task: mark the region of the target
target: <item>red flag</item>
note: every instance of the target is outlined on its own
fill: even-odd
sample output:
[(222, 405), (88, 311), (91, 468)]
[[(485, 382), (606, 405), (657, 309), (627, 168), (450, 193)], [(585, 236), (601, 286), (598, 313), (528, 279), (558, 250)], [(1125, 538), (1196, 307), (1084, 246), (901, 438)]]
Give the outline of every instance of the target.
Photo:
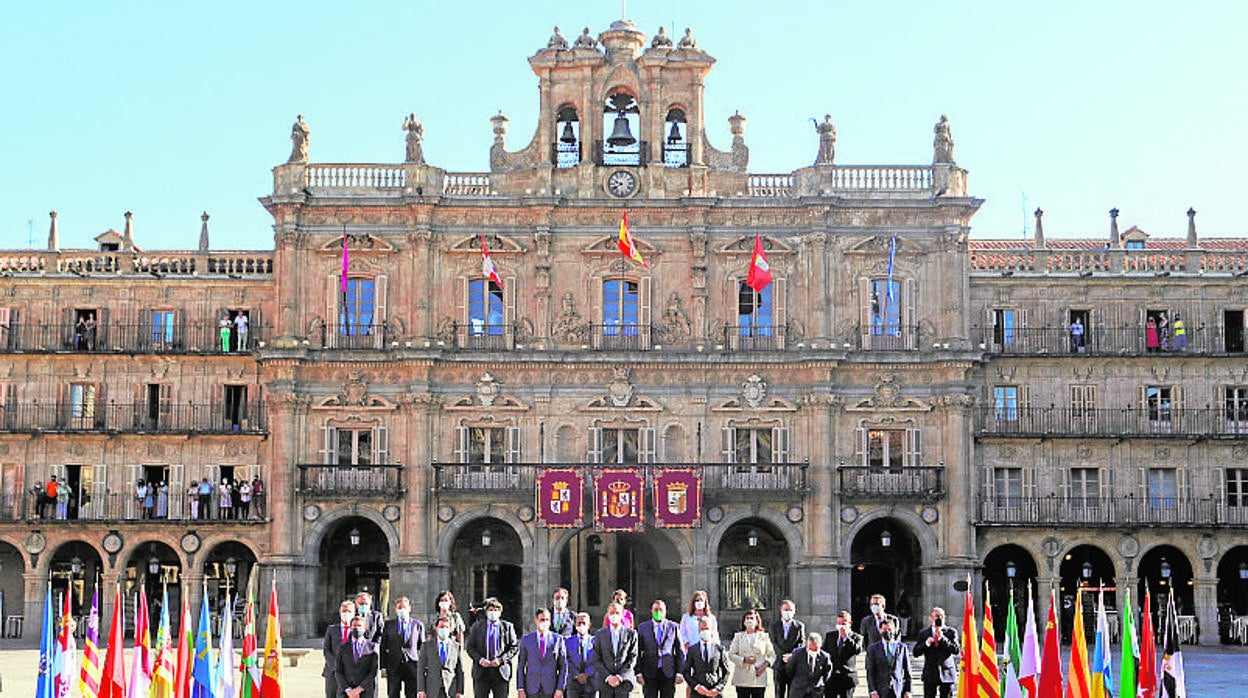
[(959, 686), (958, 695), (970, 698), (975, 698), (978, 694), (980, 654), (975, 649), (978, 645), (975, 615), (969, 575), (966, 594), (965, 598), (962, 645), (963, 666), (959, 676)]
[(1151, 592), (1146, 589), (1145, 600), (1142, 616), (1140, 635), (1140, 662), (1138, 670), (1138, 695), (1142, 698), (1154, 698), (1158, 681), (1157, 670), (1157, 658), (1154, 631), (1151, 612)]
[(482, 274), (491, 280), (501, 289), (505, 287), (492, 260), (490, 253), (486, 245), (484, 234), (482, 232), (481, 237), (481, 242), (483, 259), (482, 266)]
[(1063, 681), (1060, 652), (1060, 634), (1058, 626), (1056, 604), (1056, 593), (1051, 591), (1050, 606), (1045, 632), (1044, 646), (1039, 676), (1037, 698), (1062, 698)]
[(746, 284), (756, 292), (761, 293), (772, 281), (772, 275), (761, 241), (761, 237), (757, 235), (747, 275)]
[(124, 648), (124, 618), (123, 601), (119, 583), (115, 597), (107, 650), (104, 661), (99, 694), (99, 698), (127, 698), (127, 685), (125, 675)]
[(193, 667), (192, 662), (194, 651), (194, 638), (188, 598), (183, 588), (179, 625), (179, 638), (176, 661), (174, 691), (174, 698), (191, 698), (192, 671)]
[(629, 230), (627, 220), (627, 213), (625, 212), (622, 218), (619, 234), (618, 247), (622, 254), (629, 259), (635, 262), (643, 267), (648, 268), (648, 264), (644, 261)]
[(984, 602), (984, 621), (981, 648), (980, 673), (978, 683), (978, 695), (982, 698), (1000, 698), (1000, 679), (997, 662), (997, 656), (995, 640), (995, 630), (990, 605), (990, 595), (986, 590)]
[(263, 676), (261, 683), (261, 695), (265, 698), (281, 698), (283, 679), (281, 667), (282, 645), (280, 618), (275, 580), (272, 587), (267, 623)]

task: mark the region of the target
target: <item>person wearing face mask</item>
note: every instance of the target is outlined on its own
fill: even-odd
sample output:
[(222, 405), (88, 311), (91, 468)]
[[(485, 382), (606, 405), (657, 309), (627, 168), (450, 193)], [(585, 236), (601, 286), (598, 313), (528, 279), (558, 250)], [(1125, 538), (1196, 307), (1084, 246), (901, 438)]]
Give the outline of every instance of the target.
[(682, 617), (680, 625), (681, 638), (687, 651), (690, 646), (700, 642), (699, 628), (701, 619), (706, 617), (710, 622), (715, 644), (719, 644), (719, 637), (716, 620), (710, 609), (707, 592), (703, 590), (698, 590), (693, 593), (686, 612)]
[(375, 698), (379, 659), (376, 645), (367, 638), (366, 618), (358, 614), (352, 619), (350, 638), (341, 647), (335, 660), (335, 677), (337, 683), (338, 695), (347, 698)]
[(509, 685), (513, 670), (512, 661), (518, 649), (518, 638), (513, 624), (501, 619), (502, 605), (496, 598), (489, 598), (484, 602), (485, 617), (474, 623), (468, 633), (467, 650), (472, 662), (472, 673), (475, 698), (508, 698)]
[(434, 620), (434, 633), (432, 639), (423, 645), (420, 659), (416, 664), (417, 688), (417, 698), (463, 698), (464, 682), (464, 675), (462, 659), (462, 645), (454, 638), (450, 618), (443, 616)]
[(892, 621), (886, 619), (879, 626), (881, 640), (868, 646), (866, 653), (866, 674), (869, 693), (871, 698), (910, 698), (912, 683), (911, 674), (911, 654), (908, 646), (894, 637)]
[(372, 606), (373, 598), (370, 592), (364, 591), (359, 591), (356, 596), (355, 601), (357, 614), (363, 616), (366, 621), (365, 635), (369, 641), (376, 644), (380, 643), (384, 621), (383, 614)]
[(340, 698), (335, 670), (337, 657), (342, 646), (349, 641), (353, 619), (356, 615), (356, 608), (354, 602), (347, 599), (340, 604), (338, 621), (330, 624), (326, 630), (323, 641), (323, 649), (324, 661), (322, 674), (324, 681), (325, 698)]
[(596, 688), (593, 676), (592, 657), (594, 650), (594, 641), (591, 632), (592, 623), (588, 613), (578, 613), (574, 619), (574, 634), (565, 640), (565, 644), (568, 660), (568, 678), (565, 690), (565, 698), (596, 698)]
[(593, 673), (599, 698), (628, 698), (636, 681), (635, 672), (638, 656), (638, 643), (636, 631), (623, 626), (623, 608), (617, 603), (610, 603), (607, 609), (607, 626), (598, 630), (594, 637), (594, 652), (592, 658)]
[(409, 698), (416, 698), (417, 688), (417, 665), (420, 659), (420, 650), (424, 643), (425, 633), (424, 627), (420, 620), (411, 617), (411, 605), (408, 597), (400, 597), (394, 603), (395, 617), (384, 623), (381, 635), (381, 677), (386, 678), (387, 694), (388, 698), (398, 698), (401, 694)]
[(863, 618), (860, 624), (859, 633), (864, 637), (864, 644), (868, 647), (880, 640), (880, 626), (884, 621), (888, 621), (895, 632), (900, 628), (900, 620), (894, 615), (885, 612), (885, 598), (879, 594), (875, 594), (870, 597), (870, 615)]
[(554, 593), (552, 599), (551, 618), (552, 630), (566, 638), (574, 635), (575, 618), (577, 614), (568, 608), (569, 593), (567, 589), (559, 588)]
[[(627, 606), (628, 596), (626, 592), (621, 589), (617, 589), (612, 594), (612, 603), (618, 604), (622, 608), (623, 617), (622, 623), (625, 628), (635, 629), (634, 616)], [(604, 615), (603, 624), (604, 628), (608, 626), (607, 618)]]
[(699, 620), (699, 641), (687, 650), (684, 671), (684, 677), (694, 694), (708, 698), (715, 698), (721, 694), (728, 683), (731, 671), (727, 654), (719, 644), (716, 631), (712, 626), (714, 620), (704, 617)]
[(683, 658), (683, 644), (679, 637), (679, 626), (666, 617), (666, 603), (662, 600), (654, 600), (651, 609), (651, 619), (641, 623), (638, 629), (639, 659), (640, 675), (637, 680), (642, 685), (644, 698), (673, 698), (676, 683), (682, 680), (679, 673)]
[(958, 660), (960, 649), (959, 635), (956, 630), (946, 625), (946, 614), (943, 608), (934, 607), (931, 612), (931, 625), (920, 631), (913, 649), (913, 657), (924, 656), (925, 660), (921, 676), (924, 684), (924, 698), (951, 698), (957, 682)]
[(757, 610), (752, 609), (743, 616), (741, 630), (735, 634), (728, 651), (728, 657), (735, 666), (731, 681), (739, 698), (764, 698), (767, 682), (766, 676), (767, 668), (775, 664), (775, 652), (769, 636), (763, 629), (763, 622)]
[(431, 615), (431, 625), (436, 625), (435, 621), (440, 618), (447, 618), (450, 626), (452, 636), (459, 645), (463, 646), (466, 626), (462, 616), (458, 613), (453, 593), (449, 590), (443, 590), (438, 593), (433, 613)]
[(791, 682), (788, 691), (789, 698), (822, 698), (825, 685), (831, 670), (830, 656), (821, 649), (822, 639), (819, 633), (811, 632), (806, 637), (805, 644), (794, 651), (790, 661)]
[(825, 684), (824, 698), (852, 698), (857, 684), (857, 656), (864, 648), (862, 635), (852, 631), (852, 615), (847, 611), (842, 611), (837, 618), (837, 629), (835, 635), (829, 635), (824, 647), (831, 660), (831, 672)]
[(535, 614), (534, 620), (535, 630), (523, 636), (519, 644), (517, 668), (517, 698), (563, 698), (568, 675), (566, 650), (563, 636), (552, 631), (550, 613), (546, 608), (540, 608)]
[(796, 605), (792, 600), (786, 599), (780, 603), (780, 617), (772, 622), (769, 633), (777, 659), (773, 667), (773, 684), (776, 698), (785, 698), (790, 678), (788, 670), (788, 663), (794, 650), (802, 646), (805, 641), (806, 629), (804, 624), (795, 618)]

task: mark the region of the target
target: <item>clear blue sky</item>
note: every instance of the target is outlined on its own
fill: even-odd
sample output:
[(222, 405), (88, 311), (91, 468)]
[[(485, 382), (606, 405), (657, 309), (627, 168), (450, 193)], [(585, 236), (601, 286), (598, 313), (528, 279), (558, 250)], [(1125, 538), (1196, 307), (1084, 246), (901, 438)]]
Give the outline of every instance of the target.
[[(0, 10), (0, 65), (4, 65), (4, 107), (0, 112), (0, 248), (26, 248), (31, 219), (35, 247), (45, 246), (49, 209), (61, 211), (62, 247), (88, 247), (96, 233), (123, 226), (123, 211), (135, 211), (136, 240), (144, 248), (189, 249), (197, 245), (200, 211), (210, 211), (213, 248), (271, 248), (271, 220), (255, 199), (271, 191), (271, 169), (290, 155), (289, 124), (301, 112), (312, 128), (311, 159), (317, 162), (399, 162), (403, 154), (402, 118), (414, 110), (424, 122), (426, 159), (451, 171), (486, 171), (492, 135), (488, 118), (500, 108), (511, 118), (509, 149), (525, 146), (536, 124), (537, 82), (525, 59), (544, 46), (555, 23), (572, 39), (586, 25), (596, 35), (621, 15), (619, 0), (408, 2), (252, 2), (6, 2)], [(1248, 179), (1248, 96), (1243, 73), (1248, 64), (1248, 3), (1200, 1), (908, 2), (631, 0), (627, 13), (646, 33), (692, 27), (700, 46), (718, 59), (704, 93), (711, 142), (724, 149), (730, 142), (726, 117), (738, 108), (746, 116), (752, 173), (786, 172), (812, 163), (818, 142), (809, 118), (830, 113), (838, 126), (838, 164), (930, 163), (933, 122), (944, 112), (951, 119), (958, 163), (970, 171), (971, 192), (987, 201), (973, 222), (976, 237), (1020, 237), (1026, 209), (1043, 206), (1049, 236), (1105, 235), (1109, 207), (1122, 209), (1121, 227), (1137, 225), (1155, 235), (1183, 235), (1186, 209), (1194, 205), (1203, 236), (1245, 236), (1248, 226), (1240, 214)]]

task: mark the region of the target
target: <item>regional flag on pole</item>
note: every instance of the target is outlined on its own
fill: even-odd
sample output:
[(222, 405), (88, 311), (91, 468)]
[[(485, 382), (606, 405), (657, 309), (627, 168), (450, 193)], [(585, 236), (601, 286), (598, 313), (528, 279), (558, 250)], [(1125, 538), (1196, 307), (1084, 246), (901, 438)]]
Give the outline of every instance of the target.
[(1038, 691), (1038, 680), (1037, 676), (1041, 662), (1034, 609), (1034, 602), (1030, 582), (1028, 588), (1027, 618), (1018, 673), (1019, 683), (1029, 698), (1036, 698)]
[(1082, 608), (1082, 589), (1078, 589), (1076, 594), (1070, 660), (1067, 677), (1066, 698), (1091, 698), (1091, 680), (1089, 669), (1087, 643)]
[(241, 663), (239, 668), (242, 675), (241, 698), (259, 698), (262, 673), (260, 658), (258, 652), (255, 625), (255, 600), (254, 587), (257, 575), (254, 570), (249, 577), (245, 613)]
[(1093, 698), (1113, 698), (1111, 683), (1112, 667), (1110, 642), (1107, 615), (1105, 611), (1103, 594), (1103, 590), (1099, 592), (1096, 634), (1091, 666), (1092, 677), (1091, 694)]
[(982, 698), (1000, 698), (1000, 685), (995, 638), (995, 631), (990, 604), (990, 592), (985, 590), (984, 605), (984, 622), (980, 654), (980, 673), (978, 685), (978, 695)]
[(484, 234), (482, 232), (480, 236), (483, 257), (482, 266), (482, 275), (492, 281), (501, 289), (505, 287), (492, 260), (491, 255), (486, 245)]
[(757, 235), (747, 275), (746, 284), (757, 293), (761, 293), (772, 281), (772, 274), (761, 241), (761, 236)]
[(233, 660), (234, 654), (232, 632), (232, 613), (233, 603), (227, 593), (225, 607), (222, 612), (222, 616), (220, 648), (216, 673), (215, 695), (219, 698), (235, 698), (235, 686)]
[(958, 695), (970, 698), (979, 696), (979, 671), (980, 653), (974, 648), (979, 647), (971, 588), (971, 580), (968, 574), (964, 611), (962, 646), (962, 669), (959, 675)]
[(71, 594), (68, 588), (66, 593), (62, 595), (63, 605), (63, 610), (60, 622), (60, 628), (54, 655), (53, 668), (54, 689), (56, 698), (69, 698), (72, 682), (72, 672), (77, 665), (77, 652), (76, 643), (73, 633), (74, 622), (71, 609)]
[(1058, 624), (1056, 592), (1051, 590), (1050, 599), (1050, 606), (1046, 626), (1042, 662), (1038, 676), (1038, 684), (1036, 696), (1040, 698), (1062, 698), (1063, 677), (1060, 659), (1060, 633)]
[(129, 695), (133, 698), (142, 698), (148, 696), (151, 688), (152, 670), (152, 652), (147, 604), (145, 593), (141, 587), (137, 596), (135, 623), (134, 650), (133, 654), (129, 688)]
[(281, 666), (282, 650), (282, 643), (279, 611), (275, 580), (272, 587), (267, 623), (264, 665), (264, 670), (261, 686), (261, 694), (266, 698), (282, 698), (283, 679)]
[(1140, 660), (1137, 679), (1138, 683), (1138, 698), (1154, 698), (1157, 684), (1155, 637), (1151, 612), (1151, 591), (1146, 588), (1145, 602), (1141, 618), (1140, 643), (1141, 641)]
[(45, 600), (36, 689), (36, 698), (54, 698), (55, 685), (53, 671), (55, 661), (56, 643), (56, 634), (54, 622), (54, 608), (50, 582), (47, 588)]
[(205, 588), (201, 608), (201, 613), (196, 637), (195, 650), (192, 673), (192, 687), (191, 694), (192, 698), (212, 698), (215, 684), (211, 655), (212, 646), (211, 621), (206, 589)]
[(192, 657), (194, 642), (194, 637), (188, 600), (186, 592), (182, 588), (182, 596), (179, 627), (179, 641), (177, 649), (174, 688), (174, 698), (191, 698), (192, 668)]
[(1187, 698), (1184, 666), (1177, 626), (1177, 612), (1172, 588), (1169, 596), (1165, 636), (1163, 648), (1162, 671), (1160, 693), (1163, 698)]
[(625, 257), (648, 269), (648, 265), (644, 260), (641, 255), (629, 230), (627, 219), (627, 213), (624, 211), (619, 232), (618, 248)]
[(1122, 617), (1122, 652), (1120, 664), (1120, 677), (1118, 687), (1118, 695), (1124, 698), (1137, 698), (1137, 683), (1136, 668), (1139, 662), (1140, 649), (1134, 621), (1134, 608), (1131, 603), (1129, 586), (1125, 591), (1125, 601), (1121, 611)]
[(98, 585), (93, 592), (91, 611), (88, 617), (83, 656), (83, 662), (80, 677), (80, 690), (82, 698), (98, 698), (100, 691), (100, 674), (99, 641), (98, 636), (99, 628)]
[(1018, 628), (1012, 585), (1010, 586), (1006, 626), (1006, 668), (1003, 672), (1002, 695), (1006, 698), (1022, 698), (1022, 689), (1020, 684), (1018, 671), (1021, 661), (1021, 645)]
[(160, 619), (156, 635), (155, 654), (152, 683), (150, 694), (150, 698), (173, 698), (174, 694), (175, 668), (175, 653), (172, 644), (171, 627), (168, 603), (167, 587), (164, 591)]
[(127, 684), (125, 674), (124, 643), (124, 602), (119, 582), (116, 589), (113, 611), (110, 626), (109, 640), (103, 667), (102, 681), (99, 694), (99, 698), (127, 698)]

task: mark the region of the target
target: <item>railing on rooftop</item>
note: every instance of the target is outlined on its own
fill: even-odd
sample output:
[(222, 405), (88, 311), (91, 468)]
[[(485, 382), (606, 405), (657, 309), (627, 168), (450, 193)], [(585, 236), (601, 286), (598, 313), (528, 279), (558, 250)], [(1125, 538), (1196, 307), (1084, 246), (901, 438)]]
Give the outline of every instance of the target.
[[(830, 190), (837, 192), (919, 192), (932, 189), (935, 179), (933, 166), (924, 165), (839, 165), (828, 168), (831, 177)], [(747, 196), (761, 198), (789, 198), (793, 196), (796, 178), (791, 174), (752, 174), (747, 176), (746, 187)]]
[(346, 164), (311, 164), (306, 167), (304, 177), (305, 186), (315, 188), (347, 188), (402, 189), (406, 183), (406, 171), (402, 165), (365, 164), (344, 163)]
[(1015, 274), (1069, 274), (1087, 277), (1105, 274), (1151, 275), (1160, 277), (1188, 273), (1226, 273), (1242, 275), (1248, 273), (1248, 251), (1101, 248), (1096, 249), (1040, 248), (1018, 247), (1020, 248), (970, 249), (970, 268), (973, 273), (993, 273), (1008, 276)]
[(443, 180), (443, 194), (447, 196), (482, 197), (489, 197), (495, 194), (491, 182), (490, 175), (486, 173), (446, 173)]
[(55, 250), (34, 251), (30, 250), (2, 250), (0, 254), (0, 274), (21, 275), (69, 274), (82, 277), (118, 276), (189, 277), (213, 275), (234, 278), (270, 277), (273, 272), (273, 251), (165, 251), (151, 252), (129, 251)]

